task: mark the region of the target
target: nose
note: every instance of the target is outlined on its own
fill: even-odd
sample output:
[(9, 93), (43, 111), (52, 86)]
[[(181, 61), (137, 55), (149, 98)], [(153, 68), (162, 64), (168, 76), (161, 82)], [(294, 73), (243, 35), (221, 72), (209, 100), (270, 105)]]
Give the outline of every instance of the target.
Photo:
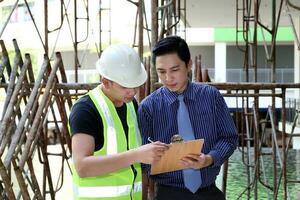
[(171, 79), (171, 74), (167, 72), (165, 75), (165, 77), (166, 81), (170, 81)]
[(129, 96), (133, 96), (137, 93), (138, 89), (139, 88), (128, 88), (127, 92)]

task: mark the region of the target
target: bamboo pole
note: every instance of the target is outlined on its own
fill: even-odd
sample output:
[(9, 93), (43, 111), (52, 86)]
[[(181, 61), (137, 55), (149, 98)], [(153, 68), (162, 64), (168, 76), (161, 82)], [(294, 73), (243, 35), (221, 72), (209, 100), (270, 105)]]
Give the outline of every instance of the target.
[(9, 200), (14, 200), (16, 199), (13, 191), (12, 186), (10, 183), (11, 181), (10, 177), (9, 177), (5, 167), (3, 164), (2, 160), (0, 158), (0, 174), (5, 187), (4, 188), (4, 189)]
[[(1, 142), (6, 133), (7, 129), (11, 122), (11, 116), (12, 116), (14, 111), (14, 107), (18, 108), (19, 105), (16, 105), (17, 98), (20, 90), (23, 85), (23, 82), (25, 75), (27, 69), (28, 61), (26, 60), (21, 71), (21, 73), (17, 82), (13, 93), (9, 104), (6, 111), (0, 127), (0, 140)], [(2, 152), (0, 152), (0, 155), (2, 155)], [(7, 166), (6, 164), (5, 166)]]
[(30, 200), (30, 198), (27, 188), (25, 181), (22, 175), (22, 172), (17, 165), (16, 161), (15, 160), (14, 158), (12, 161), (12, 162), (14, 169), (14, 170), (21, 193), (22, 196), (24, 200)]
[(13, 66), (9, 79), (8, 86), (6, 92), (6, 97), (4, 103), (2, 114), (2, 119), (3, 119), (6, 112), (7, 108), (12, 96), (14, 90), (16, 77), (17, 77), (17, 73), (20, 61), (21, 62), (23, 63), (22, 59), (20, 54), (17, 53), (15, 57), (14, 63)]
[[(71, 139), (69, 131), (67, 127), (68, 127), (68, 118), (66, 110), (64, 104), (63, 98), (59, 98), (59, 96), (55, 95), (55, 98), (56, 104), (58, 108), (61, 118), (62, 124), (63, 124), (62, 128), (62, 132), (68, 146), (71, 151)], [(54, 111), (52, 111), (54, 117), (56, 120)], [(57, 126), (58, 131), (60, 131), (58, 127)]]
[[(15, 86), (15, 80), (18, 73), (18, 68), (20, 65), (21, 70), (22, 69), (21, 65), (27, 64), (26, 65), (28, 70), (28, 66), (31, 65), (31, 62), (29, 54), (26, 54), (25, 57), (26, 63), (23, 63), (23, 61), (21, 57), (20, 51), (17, 46), (16, 42), (15, 41), (16, 50), (17, 56), (16, 54), (14, 65), (11, 73), (10, 78), (9, 84), (7, 88), (7, 94), (4, 105), (4, 109), (5, 111), (8, 106), (12, 96)], [(16, 102), (14, 106), (14, 110), (10, 117), (11, 120), (8, 121), (10, 121), (8, 127), (6, 131), (7, 134), (4, 137), (1, 143), (0, 152), (1, 155), (4, 150), (6, 146), (6, 145), (11, 138), (12, 133), (15, 131), (16, 125), (14, 121), (16, 115), (18, 115), (19, 120), (21, 117), (21, 113), (20, 108), (21, 100), (23, 99), (25, 104), (27, 103), (24, 90), (29, 90), (24, 86), (26, 85), (22, 84), (22, 88), (20, 92), (19, 97)], [(26, 78), (26, 71), (23, 79), (25, 82)], [(5, 114), (5, 112), (2, 113)]]
[[(59, 70), (61, 77), (62, 84), (63, 83), (67, 83), (67, 78), (64, 67), (63, 62), (61, 62), (61, 64), (59, 66)], [(70, 110), (71, 106), (72, 108), (72, 101), (70, 97), (68, 95), (70, 94), (69, 90), (65, 89), (63, 89), (63, 94), (66, 94), (67, 98), (67, 102)], [(56, 56), (60, 58), (62, 61), (61, 54), (57, 54)]]
[(15, 149), (18, 144), (21, 134), (23, 131), (26, 120), (27, 120), (31, 110), (32, 106), (33, 105), (35, 101), (37, 101), (36, 97), (38, 93), (38, 89), (40, 88), (40, 84), (44, 75), (46, 68), (49, 64), (49, 61), (47, 57), (45, 55), (44, 57), (44, 62), (40, 70), (37, 80), (36, 80), (32, 91), (29, 97), (28, 103), (26, 105), (25, 109), (21, 118), (18, 124), (10, 146), (8, 150), (7, 154), (4, 161), (5, 166), (6, 166), (10, 163), (14, 153)]
[(2, 64), (3, 64), (0, 68), (0, 76), (2, 79), (2, 81), (4, 81), (3, 78), (4, 78), (3, 74), (4, 68), (6, 68), (8, 75), (9, 76), (10, 76), (11, 68), (11, 67), (8, 54), (3, 40), (0, 40), (0, 45), (2, 49)]
[[(53, 115), (55, 126), (58, 136), (59, 136), (60, 144), (62, 151), (62, 164), (61, 175), (62, 179), (60, 188), (61, 186), (62, 188), (64, 173), (63, 167), (64, 163), (65, 158), (68, 165), (69, 165), (67, 158), (68, 158), (66, 149), (65, 149), (64, 145), (66, 141), (63, 139), (65, 139), (62, 135), (62, 134), (58, 125), (58, 121), (55, 115), (55, 112), (53, 106), (51, 106), (51, 111)], [(59, 103), (57, 103), (58, 107), (59, 111), (61, 109), (59, 108), (61, 105), (64, 109), (64, 106)], [(58, 101), (61, 99), (57, 96), (55, 96), (56, 101)], [(63, 130), (67, 129), (66, 128), (66, 126), (62, 126)], [(71, 152), (71, 145), (69, 148)], [(72, 174), (71, 170), (70, 168), (70, 171)]]
[(23, 169), (24, 165), (29, 153), (32, 141), (33, 141), (36, 134), (37, 126), (38, 122), (40, 121), (40, 117), (43, 111), (46, 101), (49, 97), (50, 91), (52, 87), (53, 84), (56, 84), (55, 79), (56, 74), (58, 67), (61, 63), (62, 62), (60, 58), (58, 58), (52, 69), (48, 80), (46, 86), (41, 102), (38, 109), (32, 126), (29, 132), (26, 143), (25, 144), (23, 153), (20, 159), (19, 164), (20, 168)]
[[(36, 135), (34, 137), (33, 142), (32, 142), (29, 150), (28, 157), (34, 156), (33, 155), (33, 153), (35, 149), (36, 145), (37, 144), (39, 140), (40, 134), (42, 131), (43, 123), (45, 119), (46, 114), (46, 110), (48, 109), (51, 102), (51, 98), (47, 98), (49, 99), (46, 99), (46, 103), (45, 104), (44, 109), (40, 115), (41, 116), (35, 116), (37, 117), (41, 120), (39, 120), (37, 126)], [(52, 89), (53, 89), (55, 85), (54, 83)]]
[[(54, 200), (55, 198), (53, 184), (50, 168), (49, 163), (47, 151), (47, 131), (48, 130), (44, 129), (44, 134), (39, 137), (40, 139), (40, 146), (39, 144), (42, 153), (43, 159), (44, 174), (44, 178), (47, 178), (48, 182), (48, 184), (50, 192), (51, 199)], [(45, 185), (44, 186), (45, 188)]]
[(30, 128), (32, 125), (35, 115), (36, 111), (38, 107), (38, 99), (37, 97), (33, 104), (32, 108), (31, 113), (28, 117), (27, 119), (27, 123), (23, 129), (24, 130), (20, 130), (22, 131), (21, 136), (17, 145), (15, 149), (14, 155), (15, 153), (16, 155), (20, 153), (22, 149), (22, 145), (23, 145), (26, 138), (26, 133)]
[(41, 200), (43, 200), (39, 186), (38, 182), (35, 175), (33, 166), (31, 158), (30, 157), (27, 161), (27, 165), (30, 172), (31, 179), (33, 187), (33, 191), (35, 195), (36, 199)]

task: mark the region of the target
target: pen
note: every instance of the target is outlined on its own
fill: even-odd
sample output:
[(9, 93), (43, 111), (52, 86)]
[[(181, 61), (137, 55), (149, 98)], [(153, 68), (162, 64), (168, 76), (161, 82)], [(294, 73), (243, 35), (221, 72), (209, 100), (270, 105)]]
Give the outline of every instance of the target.
[(155, 142), (151, 140), (149, 136), (147, 140), (152, 143)]

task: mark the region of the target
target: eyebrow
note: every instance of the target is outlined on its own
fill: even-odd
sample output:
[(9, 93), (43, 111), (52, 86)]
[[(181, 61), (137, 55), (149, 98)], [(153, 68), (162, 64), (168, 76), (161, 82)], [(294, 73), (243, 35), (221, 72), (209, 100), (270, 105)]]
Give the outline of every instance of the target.
[[(174, 65), (176, 66), (173, 66), (169, 69), (173, 69), (181, 67), (178, 65)], [(158, 71), (166, 70), (162, 68), (157, 68)]]

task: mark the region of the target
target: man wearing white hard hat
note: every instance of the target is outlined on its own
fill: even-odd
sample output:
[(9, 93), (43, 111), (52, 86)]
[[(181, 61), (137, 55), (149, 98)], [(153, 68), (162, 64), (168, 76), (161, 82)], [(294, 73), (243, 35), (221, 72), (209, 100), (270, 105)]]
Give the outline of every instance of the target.
[(101, 84), (86, 95), (80, 98), (73, 106), (70, 114), (69, 123), (72, 136), (73, 181), (74, 199), (113, 199), (115, 200), (142, 199), (142, 195), (141, 170), (140, 163), (151, 164), (159, 159), (168, 147), (165, 143), (156, 142), (140, 146), (141, 140), (136, 118), (137, 103), (134, 97), (138, 90), (139, 86), (145, 83), (147, 75), (138, 55), (133, 49), (125, 45), (113, 45), (106, 48), (102, 54), (96, 65), (97, 70), (101, 76)]

